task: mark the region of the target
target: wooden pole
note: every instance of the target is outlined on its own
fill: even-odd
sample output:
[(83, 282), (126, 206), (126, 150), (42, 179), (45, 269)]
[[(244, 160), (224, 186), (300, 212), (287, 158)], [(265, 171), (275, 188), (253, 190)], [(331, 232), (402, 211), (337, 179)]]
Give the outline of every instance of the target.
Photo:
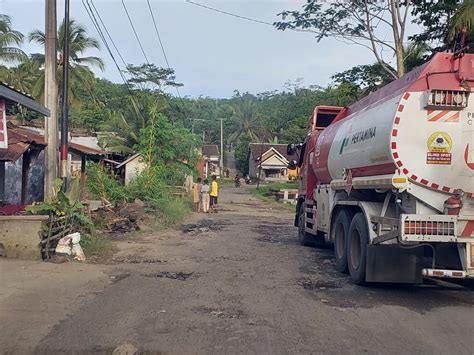
[(45, 105), (50, 111), (50, 116), (45, 118), (45, 138), (47, 145), (45, 151), (44, 194), (45, 198), (51, 197), (53, 193), (54, 180), (58, 177), (58, 121), (57, 117), (58, 101), (58, 93), (56, 77), (57, 65), (57, 50), (56, 46), (57, 28), (56, 5), (56, 0), (46, 0), (45, 13), (45, 64), (44, 68), (45, 82)]

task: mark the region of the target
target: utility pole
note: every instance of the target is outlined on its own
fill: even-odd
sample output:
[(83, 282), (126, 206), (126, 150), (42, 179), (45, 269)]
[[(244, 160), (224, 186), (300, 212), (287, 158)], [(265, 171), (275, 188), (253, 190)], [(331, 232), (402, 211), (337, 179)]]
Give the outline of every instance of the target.
[(223, 153), (224, 155), (223, 146), (223, 120), (225, 120), (221, 118), (220, 121), (220, 141), (221, 145), (220, 160), (220, 171), (222, 177), (223, 175)]
[(50, 111), (50, 116), (45, 118), (45, 137), (47, 145), (45, 152), (44, 190), (45, 199), (51, 197), (53, 193), (54, 180), (58, 177), (58, 121), (57, 117), (58, 99), (58, 92), (56, 79), (57, 59), (56, 39), (57, 31), (56, 0), (46, 0), (45, 13), (45, 65), (44, 69), (45, 75), (45, 105)]
[(62, 59), (63, 66), (62, 85), (62, 109), (61, 132), (61, 145), (60, 149), (61, 157), (61, 178), (63, 181), (62, 188), (65, 192), (67, 188), (67, 172), (68, 150), (68, 90), (69, 68), (69, 14), (70, 2), (69, 0), (65, 0), (64, 32), (64, 41)]

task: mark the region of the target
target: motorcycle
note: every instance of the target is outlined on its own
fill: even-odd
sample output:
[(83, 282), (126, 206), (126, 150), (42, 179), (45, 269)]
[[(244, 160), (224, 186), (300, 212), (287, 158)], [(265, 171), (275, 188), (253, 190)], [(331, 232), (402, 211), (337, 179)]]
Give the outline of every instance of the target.
[(235, 178), (234, 181), (235, 187), (237, 187), (237, 188), (241, 186), (240, 179), (241, 178)]

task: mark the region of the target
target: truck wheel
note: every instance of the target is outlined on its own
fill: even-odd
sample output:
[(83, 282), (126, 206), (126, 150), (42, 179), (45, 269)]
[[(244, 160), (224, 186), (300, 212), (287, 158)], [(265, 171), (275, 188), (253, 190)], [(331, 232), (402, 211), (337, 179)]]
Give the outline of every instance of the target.
[(355, 214), (350, 225), (348, 237), (347, 252), (348, 269), (352, 280), (355, 284), (360, 285), (365, 283), (366, 268), (367, 248), (369, 241), (369, 234), (364, 214), (361, 212)]
[(332, 228), (333, 232), (334, 249), (334, 253), (336, 262), (336, 269), (340, 272), (347, 272), (347, 246), (348, 234), (351, 220), (349, 212), (345, 209), (341, 209), (337, 214)]
[(310, 241), (308, 237), (308, 235), (305, 230), (306, 225), (305, 216), (305, 203), (303, 202), (300, 207), (298, 213), (298, 240), (300, 245), (306, 246), (310, 245)]

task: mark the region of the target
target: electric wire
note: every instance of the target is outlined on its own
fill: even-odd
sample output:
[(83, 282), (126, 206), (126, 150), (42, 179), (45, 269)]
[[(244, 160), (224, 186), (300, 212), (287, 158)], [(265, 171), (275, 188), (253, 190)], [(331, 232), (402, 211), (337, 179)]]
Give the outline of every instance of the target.
[(126, 6), (124, 0), (121, 0), (123, 7), (128, 18), (130, 24), (134, 33), (138, 43), (144, 56), (147, 63), (150, 64), (145, 52), (143, 46), (137, 33), (134, 26), (131, 18), (128, 11)]
[[(164, 47), (158, 27), (155, 18), (151, 5), (149, 0), (147, 0), (147, 3), (152, 20), (154, 27), (160, 46), (162, 50), (165, 61), (168, 69), (171, 70), (171, 69), (166, 52)], [(181, 109), (185, 115), (186, 117), (186, 115), (183, 108), (184, 107), (184, 103), (178, 88), (179, 87), (175, 86), (175, 89), (180, 101), (183, 106)]]
[(101, 16), (94, 3), (93, 0), (90, 0), (90, 2), (95, 11), (96, 14), (106, 33), (110, 41), (115, 49), (121, 60), (125, 68), (127, 67), (127, 64), (115, 43), (108, 30), (107, 27), (103, 21)]
[(92, 8), (89, 2), (89, 0), (82, 0), (83, 5), (87, 13), (98, 33), (107, 51), (111, 57), (119, 73), (119, 74), (127, 87), (128, 89), (128, 82), (125, 77), (122, 70), (118, 64), (116, 59), (106, 39)]
[[(222, 10), (190, 0), (186, 0), (187, 3), (215, 12), (236, 18), (273, 27), (274, 29), (275, 24), (270, 22), (257, 19), (237, 14)], [(319, 35), (322, 34), (318, 31), (309, 29), (292, 28), (288, 28), (288, 30), (296, 32), (303, 32), (315, 34)], [(344, 39), (348, 37), (345, 36), (333, 34), (331, 36), (336, 38), (339, 37)], [(381, 42), (392, 43), (397, 43), (392, 40), (385, 40)], [(417, 43), (414, 41), (406, 41), (406, 43)], [(362, 40), (369, 41), (369, 39), (363, 38), (359, 38)]]
[[(120, 75), (129, 94), (132, 101), (135, 101), (135, 97), (133, 92), (130, 87), (130, 85), (118, 63), (111, 49), (96, 17), (95, 17), (93, 9), (90, 4), (88, 0), (82, 0), (82, 3), (87, 13), (98, 33), (106, 49), (113, 61)], [(120, 52), (117, 50), (120, 56)]]

